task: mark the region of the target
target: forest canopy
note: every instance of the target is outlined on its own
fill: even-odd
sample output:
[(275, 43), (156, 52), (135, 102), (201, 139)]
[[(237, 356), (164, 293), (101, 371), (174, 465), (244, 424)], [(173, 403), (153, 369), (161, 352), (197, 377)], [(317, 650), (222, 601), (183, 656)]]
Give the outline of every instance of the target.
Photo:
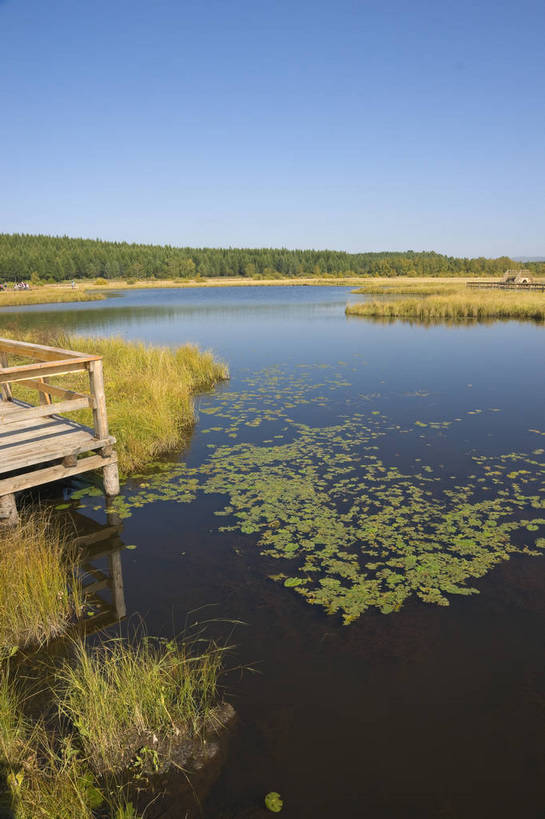
[[(59, 281), (75, 278), (136, 279), (162, 278), (177, 279), (207, 277), (275, 278), (280, 277), (365, 276), (388, 277), (402, 276), (498, 276), (509, 268), (523, 266), (507, 258), (459, 258), (426, 251), (349, 253), (331, 250), (309, 250), (225, 248), (198, 248), (135, 244), (76, 238), (21, 234), (0, 234), (0, 281), (30, 280)], [(527, 263), (523, 265), (537, 273), (545, 273), (545, 263)]]

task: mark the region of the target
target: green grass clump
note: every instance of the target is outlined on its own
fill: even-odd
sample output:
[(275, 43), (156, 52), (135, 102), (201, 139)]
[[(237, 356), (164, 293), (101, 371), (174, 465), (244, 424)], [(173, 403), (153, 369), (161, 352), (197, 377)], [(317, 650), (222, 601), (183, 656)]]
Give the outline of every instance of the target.
[(12, 772), (8, 782), (14, 819), (93, 819), (96, 815), (94, 811), (106, 802), (92, 774), (69, 738), (65, 738), (63, 742), (56, 747), (41, 725), (34, 729), (34, 740), (28, 744), (28, 756), (17, 770)]
[(455, 292), (441, 296), (431, 296), (421, 299), (416, 298), (412, 299), (391, 301), (375, 301), (351, 304), (346, 306), (346, 314), (367, 317), (403, 318), (430, 321), (446, 319), (453, 320), (515, 319), (541, 321), (545, 320), (545, 295), (540, 292), (506, 292), (474, 290), (465, 290), (461, 292)]
[(62, 691), (59, 700), (59, 708), (78, 732), (85, 756), (97, 773), (114, 773), (125, 768), (137, 750), (142, 748), (159, 749), (163, 741), (183, 735), (192, 738), (197, 735), (210, 711), (217, 703), (217, 684), (221, 666), (221, 650), (208, 645), (203, 652), (195, 653), (185, 643), (167, 642), (145, 637), (135, 644), (123, 639), (113, 639), (89, 650), (82, 642), (76, 646), (75, 662), (65, 664), (59, 674)]
[(43, 644), (62, 633), (74, 614), (79, 611), (81, 604), (81, 587), (76, 578), (76, 561), (66, 539), (58, 526), (42, 514), (25, 515), (17, 526), (0, 534), (0, 657), (8, 655), (20, 647)]

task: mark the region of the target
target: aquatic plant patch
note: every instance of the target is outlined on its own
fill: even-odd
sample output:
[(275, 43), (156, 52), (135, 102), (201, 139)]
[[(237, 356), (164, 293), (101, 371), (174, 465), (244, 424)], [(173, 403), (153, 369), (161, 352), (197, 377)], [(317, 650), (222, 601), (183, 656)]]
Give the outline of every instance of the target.
[[(194, 467), (184, 463), (159, 466), (153, 474), (139, 476), (115, 503), (118, 513), (126, 517), (146, 503), (162, 501), (191, 502), (201, 494), (212, 494), (227, 500), (216, 514), (224, 520), (218, 531), (248, 535), (262, 554), (278, 561), (278, 570), (270, 578), (349, 623), (371, 607), (387, 614), (398, 610), (413, 596), (428, 604), (448, 605), (453, 595), (476, 594), (475, 581), (514, 553), (541, 554), (545, 543), (545, 463), (543, 450), (490, 457), (474, 452), (466, 454), (467, 474), (454, 473), (430, 459), (434, 443), (446, 440), (461, 423), (475, 425), (499, 409), (469, 406), (461, 417), (420, 421), (401, 427), (370, 402), (358, 401), (365, 411), (355, 411), (349, 400), (337, 423), (318, 427), (299, 421), (312, 405), (321, 406), (328, 392), (342, 392), (348, 383), (344, 363), (318, 382), (309, 374), (289, 375), (277, 367), (248, 377), (246, 393), (225, 392), (200, 410), (211, 425), (201, 431), (213, 439), (208, 457)], [(410, 440), (413, 455), (398, 466), (390, 454)], [(410, 395), (423, 401), (427, 394), (418, 389)]]

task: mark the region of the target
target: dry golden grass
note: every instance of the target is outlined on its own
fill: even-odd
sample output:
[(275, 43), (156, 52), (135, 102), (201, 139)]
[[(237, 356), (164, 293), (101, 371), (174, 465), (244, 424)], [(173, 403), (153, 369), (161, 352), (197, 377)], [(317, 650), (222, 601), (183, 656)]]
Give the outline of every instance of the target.
[(356, 294), (381, 295), (418, 295), (422, 296), (448, 294), (466, 291), (466, 279), (440, 278), (422, 278), (400, 277), (393, 279), (374, 279), (368, 280), (360, 287), (352, 292)]
[[(120, 338), (63, 338), (62, 347), (87, 351), (104, 356), (104, 371), (108, 416), (110, 430), (117, 440), (117, 451), (121, 470), (126, 473), (146, 466), (151, 461), (181, 446), (188, 431), (195, 422), (193, 395), (212, 388), (216, 383), (229, 377), (227, 365), (215, 360), (211, 352), (202, 352), (196, 345), (188, 344), (175, 348), (151, 346), (142, 343), (128, 342)], [(86, 388), (84, 374), (79, 385), (82, 389)], [(90, 423), (90, 413), (80, 416)]]
[(60, 287), (38, 287), (31, 290), (14, 290), (0, 291), (0, 308), (4, 306), (22, 306), (51, 303), (62, 303), (92, 301), (104, 300), (105, 296), (98, 292), (91, 293), (82, 287), (78, 289), (64, 289)]
[(79, 613), (81, 605), (81, 588), (76, 576), (76, 561), (67, 541), (59, 527), (44, 513), (37, 512), (23, 515), (17, 526), (3, 531), (0, 535), (0, 658), (8, 656), (17, 648), (45, 643), (62, 633), (75, 613)]
[(471, 319), (475, 320), (494, 319), (513, 319), (541, 321), (545, 320), (545, 292), (502, 291), (494, 290), (464, 289), (463, 292), (455, 292), (440, 296), (432, 296), (391, 301), (373, 301), (350, 304), (346, 307), (346, 314), (355, 316), (414, 319), (423, 321)]
[[(192, 343), (173, 348), (147, 345), (137, 342), (129, 342), (119, 337), (101, 338), (70, 337), (48, 329), (44, 332), (18, 330), (16, 321), (8, 321), (0, 319), (0, 334), (8, 337), (101, 355), (104, 359), (104, 373), (107, 408), (110, 431), (117, 439), (116, 447), (121, 471), (126, 474), (144, 467), (154, 460), (182, 446), (187, 434), (195, 422), (193, 395), (210, 389), (218, 382), (229, 378), (228, 367), (215, 359), (211, 352), (202, 351)], [(89, 389), (88, 376), (84, 373), (58, 378), (51, 378), (49, 382), (87, 393)], [(36, 392), (14, 383), (14, 396), (30, 403), (36, 403)], [(91, 410), (70, 413), (70, 418), (92, 426)]]

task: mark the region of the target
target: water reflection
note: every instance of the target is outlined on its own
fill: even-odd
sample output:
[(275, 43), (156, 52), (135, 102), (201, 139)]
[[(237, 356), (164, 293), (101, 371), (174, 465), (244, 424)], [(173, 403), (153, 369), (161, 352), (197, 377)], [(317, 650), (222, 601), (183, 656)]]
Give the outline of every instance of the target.
[(76, 626), (79, 633), (89, 635), (110, 627), (126, 617), (126, 607), (121, 555), (124, 545), (121, 537), (122, 523), (114, 513), (108, 513), (107, 525), (103, 525), (79, 512), (75, 512), (72, 516), (77, 532), (86, 532), (76, 538), (75, 545), (80, 551), (80, 570), (85, 602), (83, 615)]

